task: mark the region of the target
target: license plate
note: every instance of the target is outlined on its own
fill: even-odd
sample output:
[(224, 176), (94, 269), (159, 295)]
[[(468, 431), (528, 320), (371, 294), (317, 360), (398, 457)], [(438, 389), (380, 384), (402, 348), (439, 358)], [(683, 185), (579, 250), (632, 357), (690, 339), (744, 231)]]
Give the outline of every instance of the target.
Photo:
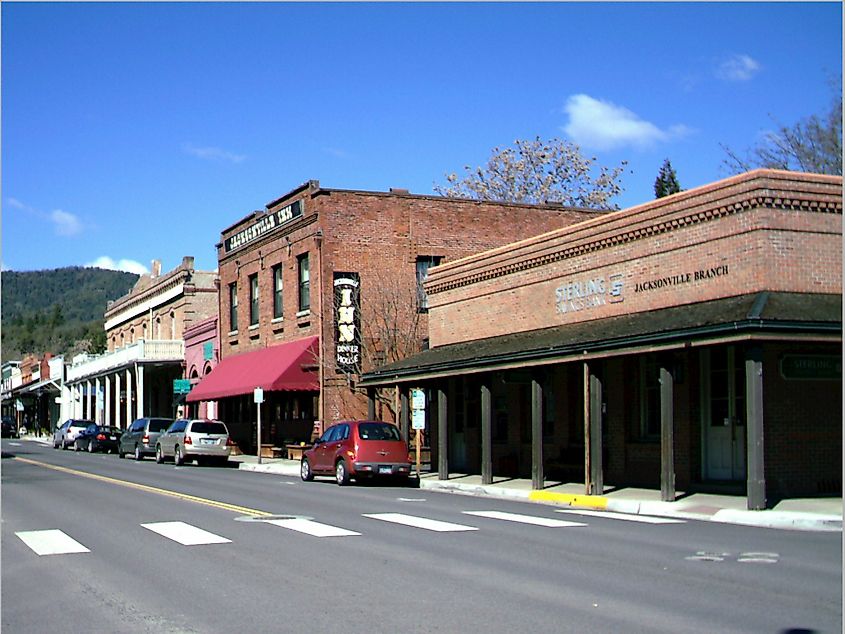
[(212, 439), (204, 438), (205, 439), (201, 439), (201, 443), (205, 445), (211, 445), (216, 444), (216, 440)]
[(380, 466), (378, 472), (381, 474), (391, 474), (392, 472), (392, 467), (388, 466)]
[(111, 435), (110, 440), (117, 440), (117, 437), (116, 436), (112, 436)]

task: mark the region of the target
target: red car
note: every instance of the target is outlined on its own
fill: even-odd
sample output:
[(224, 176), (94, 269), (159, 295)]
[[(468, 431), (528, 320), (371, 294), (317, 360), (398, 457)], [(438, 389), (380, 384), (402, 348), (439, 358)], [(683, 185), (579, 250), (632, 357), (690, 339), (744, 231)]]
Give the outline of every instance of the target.
[(407, 481), (411, 470), (411, 457), (406, 444), (395, 425), (378, 421), (343, 421), (329, 427), (309, 450), (305, 451), (301, 460), (301, 478), (305, 481), (311, 481), (315, 475), (334, 475), (339, 485), (347, 485), (352, 477), (358, 480), (363, 477), (391, 476)]

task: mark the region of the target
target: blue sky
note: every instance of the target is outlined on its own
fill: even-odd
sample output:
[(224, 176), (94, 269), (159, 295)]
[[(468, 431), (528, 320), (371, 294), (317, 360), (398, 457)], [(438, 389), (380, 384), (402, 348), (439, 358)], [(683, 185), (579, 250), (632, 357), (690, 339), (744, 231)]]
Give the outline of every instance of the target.
[(33, 270), (91, 264), (143, 273), (158, 258), (167, 272), (191, 254), (202, 271), (217, 268), (215, 245), (223, 228), (312, 178), (326, 187), (384, 191), (397, 186), (425, 195), (449, 173), (486, 163), (492, 148), (535, 136), (571, 140), (602, 166), (629, 162), (622, 181), (626, 191), (613, 202), (623, 208), (653, 199), (653, 184), (663, 160), (669, 157), (684, 189), (727, 177), (721, 143), (741, 151), (752, 146), (777, 121), (789, 124), (830, 107), (830, 80), (842, 77), (842, 12), (840, 3), (373, 3), (2, 3), (2, 265), (5, 270)]

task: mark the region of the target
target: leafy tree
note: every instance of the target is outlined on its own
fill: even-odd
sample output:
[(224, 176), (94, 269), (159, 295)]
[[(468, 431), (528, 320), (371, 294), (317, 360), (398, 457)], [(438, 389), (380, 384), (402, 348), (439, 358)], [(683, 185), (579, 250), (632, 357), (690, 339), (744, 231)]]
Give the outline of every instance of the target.
[(834, 91), (835, 95), (827, 112), (807, 117), (790, 126), (784, 125), (774, 120), (776, 127), (775, 131), (770, 132), (743, 157), (729, 147), (721, 145), (727, 156), (723, 163), (726, 168), (734, 173), (739, 173), (758, 167), (837, 175), (842, 175), (842, 95), (840, 89)]
[(667, 157), (664, 162), (655, 181), (654, 186), (655, 198), (661, 198), (676, 193), (680, 192), (681, 190), (676, 173)]
[(463, 179), (454, 173), (446, 175), (447, 184), (433, 186), (436, 193), (451, 197), (521, 203), (559, 203), (565, 206), (589, 208), (602, 210), (619, 208), (609, 201), (623, 191), (619, 178), (627, 163), (614, 168), (601, 167), (596, 177), (591, 176), (596, 158), (585, 158), (577, 145), (555, 138), (545, 141), (537, 137), (532, 140), (516, 140), (513, 147), (494, 148), (486, 166), (473, 169), (466, 165)]

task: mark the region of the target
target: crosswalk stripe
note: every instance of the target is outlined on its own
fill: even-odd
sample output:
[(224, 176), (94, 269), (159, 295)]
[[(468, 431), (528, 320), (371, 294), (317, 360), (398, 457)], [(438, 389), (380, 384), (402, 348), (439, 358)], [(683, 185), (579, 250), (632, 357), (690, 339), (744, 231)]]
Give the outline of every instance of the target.
[(365, 514), (362, 516), (374, 519), (423, 529), (432, 531), (441, 532), (476, 531), (478, 528), (474, 527), (440, 521), (414, 516), (396, 513), (382, 513), (380, 514)]
[(465, 514), (482, 517), (547, 527), (579, 527), (588, 525), (583, 523), (525, 515), (496, 511), (462, 511)]
[(576, 510), (568, 510), (558, 509), (556, 512), (598, 517), (604, 517), (614, 519), (652, 524), (670, 524), (685, 523), (685, 520), (679, 519), (660, 517), (656, 517), (641, 515), (635, 515), (606, 511)]
[(222, 543), (230, 543), (231, 540), (179, 521), (173, 522), (165, 522), (141, 524), (141, 526), (145, 528), (186, 546), (211, 544)]
[(58, 554), (85, 553), (90, 551), (89, 549), (60, 530), (56, 529), (49, 530), (23, 531), (15, 533), (27, 546), (40, 556)]
[(263, 520), (264, 522), (310, 535), (320, 537), (353, 536), (360, 535), (360, 533), (302, 518), (293, 518), (289, 519), (279, 519)]

